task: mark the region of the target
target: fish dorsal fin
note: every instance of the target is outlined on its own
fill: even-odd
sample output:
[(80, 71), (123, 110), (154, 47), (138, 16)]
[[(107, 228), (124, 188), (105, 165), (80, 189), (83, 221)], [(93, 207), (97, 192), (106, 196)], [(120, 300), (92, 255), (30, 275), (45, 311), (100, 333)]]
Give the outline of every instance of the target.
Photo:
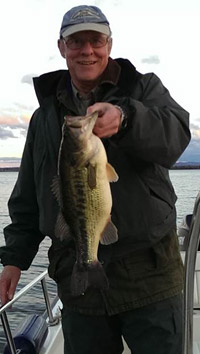
[[(65, 240), (67, 240), (72, 238), (69, 226), (67, 224), (63, 215), (61, 211), (60, 211), (58, 215), (56, 223), (54, 233), (55, 231), (55, 236), (61, 240), (67, 239)], [(51, 189), (57, 201), (60, 208), (61, 210), (62, 208), (63, 203), (61, 189), (61, 185), (59, 176), (55, 176), (53, 179), (51, 187)]]
[(88, 184), (91, 189), (97, 188), (96, 187), (96, 166), (94, 166), (90, 164), (87, 166), (88, 176)]
[(107, 175), (109, 182), (114, 182), (118, 181), (119, 178), (114, 168), (108, 163), (106, 165), (106, 169)]
[(107, 224), (104, 230), (100, 239), (100, 243), (103, 245), (108, 245), (114, 243), (118, 241), (118, 233), (117, 229), (114, 224), (113, 224), (111, 220), (107, 223)]
[(53, 181), (52, 179), (51, 189), (57, 201), (59, 206), (62, 207), (62, 203), (61, 188), (60, 180), (59, 176), (54, 176)]
[(68, 240), (72, 238), (69, 226), (67, 224), (62, 213), (60, 212), (59, 212), (56, 223), (55, 228), (55, 236), (61, 240)]

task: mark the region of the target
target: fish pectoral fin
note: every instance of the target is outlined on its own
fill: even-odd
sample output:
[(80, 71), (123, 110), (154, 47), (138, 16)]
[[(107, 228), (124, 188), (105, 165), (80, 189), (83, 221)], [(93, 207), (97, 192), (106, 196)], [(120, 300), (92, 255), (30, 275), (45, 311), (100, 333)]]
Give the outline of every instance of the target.
[(59, 212), (56, 223), (55, 228), (55, 236), (61, 240), (68, 240), (72, 238), (70, 229), (66, 222), (62, 213), (60, 212)]
[(117, 229), (114, 224), (113, 224), (111, 220), (110, 220), (107, 224), (102, 234), (100, 239), (100, 243), (103, 245), (108, 245), (114, 243), (118, 241), (118, 233)]
[(87, 166), (88, 176), (88, 184), (91, 189), (97, 188), (96, 187), (96, 166), (94, 166), (90, 164)]
[(52, 179), (51, 189), (60, 207), (61, 206), (62, 208), (62, 202), (61, 191), (60, 180), (59, 176), (54, 176), (53, 181)]
[(119, 178), (114, 168), (108, 163), (106, 165), (106, 169), (107, 175), (109, 182), (114, 182), (118, 181)]

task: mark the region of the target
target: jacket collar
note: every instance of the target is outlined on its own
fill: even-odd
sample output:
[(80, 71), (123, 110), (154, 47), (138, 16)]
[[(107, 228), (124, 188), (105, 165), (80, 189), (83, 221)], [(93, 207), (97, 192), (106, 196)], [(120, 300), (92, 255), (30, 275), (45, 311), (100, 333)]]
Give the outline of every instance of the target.
[[(36, 95), (41, 106), (44, 99), (52, 95), (59, 97), (61, 92), (61, 91), (65, 90), (68, 95), (72, 96), (71, 78), (68, 70), (59, 70), (54, 72), (46, 73), (33, 79)], [(119, 64), (113, 59), (109, 58), (108, 64), (100, 79), (99, 86), (105, 83), (109, 83), (116, 86), (120, 76), (121, 69)]]

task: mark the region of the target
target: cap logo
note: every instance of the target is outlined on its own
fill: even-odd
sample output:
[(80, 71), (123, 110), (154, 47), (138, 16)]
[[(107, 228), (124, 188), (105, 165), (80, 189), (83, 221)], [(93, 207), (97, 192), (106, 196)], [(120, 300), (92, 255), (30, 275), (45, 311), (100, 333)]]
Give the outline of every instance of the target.
[(72, 19), (76, 19), (86, 17), (96, 17), (98, 20), (100, 17), (96, 12), (88, 9), (83, 9), (85, 10), (81, 10), (76, 13), (72, 16)]

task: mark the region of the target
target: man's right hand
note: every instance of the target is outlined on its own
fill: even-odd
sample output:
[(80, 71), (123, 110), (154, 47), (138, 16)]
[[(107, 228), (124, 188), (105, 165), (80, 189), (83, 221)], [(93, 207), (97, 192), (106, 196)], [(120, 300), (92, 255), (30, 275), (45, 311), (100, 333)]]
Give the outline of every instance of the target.
[(6, 266), (5, 266), (1, 274), (0, 279), (0, 294), (1, 306), (5, 305), (5, 304), (13, 298), (17, 285), (21, 275), (21, 269), (15, 266), (8, 265)]

